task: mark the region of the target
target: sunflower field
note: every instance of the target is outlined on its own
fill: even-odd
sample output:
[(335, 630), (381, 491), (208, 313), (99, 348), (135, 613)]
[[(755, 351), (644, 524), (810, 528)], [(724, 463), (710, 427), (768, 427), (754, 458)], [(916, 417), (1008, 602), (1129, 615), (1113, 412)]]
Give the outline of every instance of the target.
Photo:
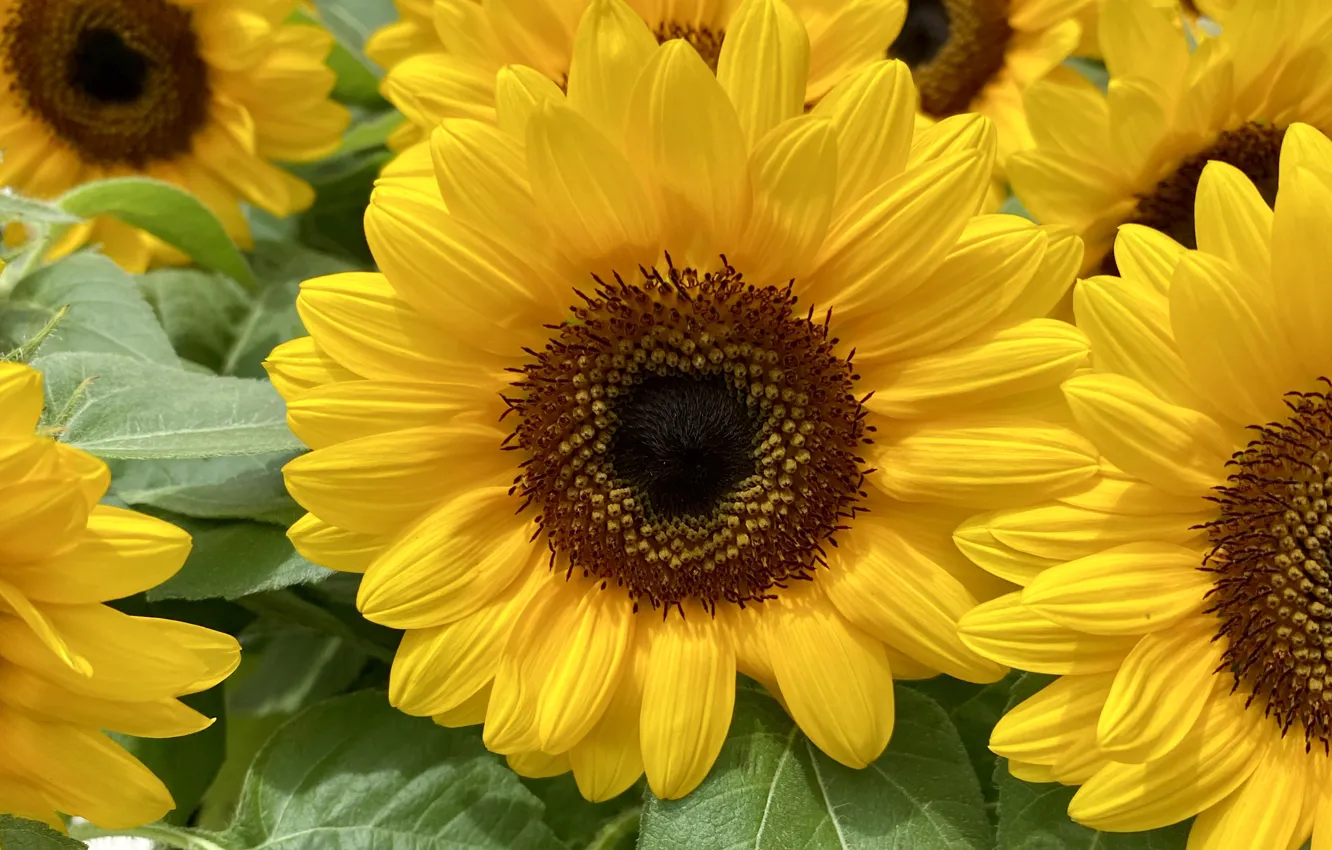
[(0, 0), (0, 850), (1332, 850), (1332, 0)]

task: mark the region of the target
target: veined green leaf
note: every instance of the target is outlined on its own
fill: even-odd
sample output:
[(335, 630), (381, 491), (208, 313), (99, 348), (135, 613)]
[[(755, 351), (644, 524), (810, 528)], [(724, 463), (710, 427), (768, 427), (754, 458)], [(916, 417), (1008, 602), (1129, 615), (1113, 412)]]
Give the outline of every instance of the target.
[(70, 190), (56, 202), (62, 210), (86, 219), (101, 215), (108, 215), (146, 231), (183, 252), (203, 267), (224, 273), (243, 285), (252, 286), (255, 280), (244, 258), (215, 215), (201, 202), (185, 190), (163, 181), (140, 177), (121, 177), (87, 183)]

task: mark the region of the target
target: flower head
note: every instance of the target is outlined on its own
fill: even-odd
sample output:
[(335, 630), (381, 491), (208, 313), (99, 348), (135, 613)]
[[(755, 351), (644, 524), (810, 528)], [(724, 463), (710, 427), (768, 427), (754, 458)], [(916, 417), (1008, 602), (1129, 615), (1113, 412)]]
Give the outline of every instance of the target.
[[(314, 199), (310, 187), (272, 164), (272, 160), (306, 161), (335, 150), (349, 117), (345, 109), (327, 99), (335, 77), (322, 63), (333, 41), (317, 27), (284, 23), (298, 0), (8, 0), (0, 6), (0, 136), (0, 184), (35, 197), (48, 198), (93, 179), (137, 174), (165, 180), (193, 192), (218, 215), (230, 235), (244, 245), (250, 234), (238, 202), (249, 202), (281, 216), (305, 208)], [(59, 248), (66, 251), (93, 240), (125, 267), (138, 272), (151, 263), (180, 260), (180, 255), (142, 232), (111, 220), (99, 220), (74, 228)]]
[[(995, 145), (988, 120), (960, 115), (913, 136), (916, 97), (905, 65), (884, 59), (852, 75), (805, 115), (805, 52), (801, 19), (780, 0), (750, 0), (737, 8), (714, 75), (689, 39), (661, 43), (641, 17), (619, 0), (593, 0), (576, 36), (566, 93), (537, 69), (506, 66), (496, 79), (496, 122), (451, 118), (383, 173), (366, 216), (366, 234), (382, 271), (306, 281), (297, 304), (311, 336), (278, 347), (267, 362), (296, 432), (314, 450), (285, 467), (288, 488), (309, 513), (289, 534), (312, 561), (365, 574), (357, 603), (368, 619), (407, 631), (393, 667), (389, 698), (401, 709), (449, 724), (485, 723), (484, 741), (529, 775), (572, 770), (585, 796), (601, 800), (628, 788), (644, 771), (659, 796), (680, 797), (706, 776), (729, 726), (737, 670), (762, 681), (829, 756), (859, 768), (878, 757), (893, 730), (892, 679), (946, 673), (980, 682), (1003, 674), (962, 647), (955, 619), (1002, 587), (956, 555), (946, 534), (970, 506), (995, 506), (1075, 485), (1096, 472), (1091, 446), (1035, 418), (1086, 357), (1081, 333), (1043, 317), (1060, 298), (1081, 255), (1075, 237), (1010, 216), (976, 216), (988, 187)], [(1036, 452), (1009, 450), (1023, 436), (1050, 440)]]
[(1197, 250), (1187, 250), (1161, 232), (1125, 225), (1114, 248), (1123, 277), (1098, 276), (1079, 282), (1073, 299), (1077, 319), (1092, 341), (1093, 372), (1066, 380), (1063, 389), (1077, 427), (1103, 455), (1102, 476), (1055, 502), (980, 516), (958, 529), (957, 541), (978, 563), (1025, 585), (1024, 590), (982, 605), (961, 620), (967, 645), (1005, 664), (1062, 677), (1001, 720), (990, 743), (1019, 776), (1082, 785), (1069, 808), (1074, 819), (1103, 830), (1143, 831), (1196, 816), (1189, 847), (1224, 849), (1242, 834), (1246, 848), (1271, 850), (1332, 840), (1326, 802), (1332, 718), (1332, 544), (1332, 345), (1324, 328), (1332, 303), (1325, 283), (1332, 263), (1323, 234), (1332, 222), (1332, 143), (1308, 125), (1291, 124), (1283, 135), (1274, 212), (1260, 187), (1233, 165), (1212, 161), (1201, 170), (1196, 209)]
[(175, 805), (166, 787), (143, 765), (100, 731), (107, 730), (143, 737), (174, 737), (200, 731), (213, 722), (175, 698), (209, 688), (226, 677), (239, 663), (239, 647), (232, 637), (186, 623), (126, 615), (103, 603), (142, 592), (166, 580), (181, 567), (190, 549), (190, 536), (171, 524), (130, 511), (99, 504), (111, 478), (104, 462), (35, 432), (43, 404), (40, 374), (26, 366), (0, 362), (0, 595), (5, 611), (0, 620), (0, 745), (7, 756), (0, 780), (0, 811), (63, 827), (57, 813), (81, 816), (106, 829), (124, 829), (159, 819)]

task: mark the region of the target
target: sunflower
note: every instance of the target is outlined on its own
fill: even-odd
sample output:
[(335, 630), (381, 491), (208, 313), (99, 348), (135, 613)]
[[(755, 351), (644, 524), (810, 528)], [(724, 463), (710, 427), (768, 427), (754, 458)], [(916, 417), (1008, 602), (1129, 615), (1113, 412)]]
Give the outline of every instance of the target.
[[(1093, 0), (1081, 8), (1078, 19), (1082, 28), (1081, 41), (1074, 54), (1078, 56), (1098, 58), (1102, 56), (1099, 38), (1099, 27), (1101, 10), (1104, 0)], [(1200, 10), (1200, 4), (1210, 8), (1227, 2), (1227, 0), (1212, 0), (1211, 4), (1192, 0), (1141, 0), (1169, 13), (1183, 16), (1182, 21), (1196, 22), (1200, 15), (1209, 13)]]
[[(495, 74), (503, 65), (516, 64), (534, 68), (562, 88), (566, 88), (575, 44), (575, 29), (590, 0), (535, 0), (519, 14), (506, 5), (459, 0), (395, 0), (402, 19), (381, 29), (367, 42), (366, 54), (388, 69), (383, 88), (384, 95), (409, 119), (390, 140), (391, 147), (400, 150), (425, 139), (443, 118), (464, 117), (495, 121)], [(790, 5), (799, 15), (809, 36), (801, 41), (809, 57), (804, 96), (807, 103), (814, 103), (850, 73), (880, 59), (901, 28), (906, 10), (906, 0), (795, 0)], [(682, 37), (697, 50), (715, 73), (726, 34), (736, 32), (733, 0), (705, 0), (689, 4), (660, 3), (655, 0), (630, 0), (630, 6), (643, 18), (659, 43)]]
[[(140, 175), (168, 181), (192, 192), (216, 213), (233, 239), (249, 248), (249, 230), (239, 202), (249, 202), (278, 216), (305, 209), (313, 200), (311, 187), (274, 165), (271, 160), (309, 161), (336, 150), (350, 115), (328, 98), (335, 76), (324, 64), (332, 38), (316, 26), (284, 24), (299, 0), (0, 0), (0, 151), (0, 184), (34, 197), (50, 198), (85, 182), (110, 177)], [(186, 261), (183, 256), (139, 230), (109, 219), (98, 219), (73, 228), (56, 250), (61, 253), (94, 241), (125, 268), (139, 272), (151, 264)]]
[(1271, 194), (1283, 130), (1297, 120), (1326, 130), (1332, 127), (1332, 83), (1320, 69), (1332, 59), (1332, 5), (1319, 0), (1242, 0), (1227, 17), (1227, 29), (1190, 51), (1191, 34), (1181, 31), (1179, 13), (1131, 0), (1105, 0), (1101, 36), (1111, 80), (1108, 98), (1089, 86), (1045, 85), (1032, 88), (1027, 98), (1028, 117), (1039, 146), (1015, 155), (1008, 169), (1014, 192), (1039, 220), (1076, 227), (1086, 243), (1085, 273), (1116, 271), (1111, 248), (1118, 225), (1135, 222), (1165, 233), (1191, 249), (1195, 245), (1192, 206), (1198, 179), (1206, 161), (1219, 160), (1237, 167)]
[(920, 93), (920, 111), (925, 123), (971, 111), (992, 119), (998, 133), (999, 155), (997, 177), (1003, 183), (1003, 167), (1012, 153), (1034, 145), (1024, 113), (1022, 95), (1028, 87), (1056, 70), (1079, 46), (1081, 32), (1078, 17), (1092, 0), (910, 0), (905, 24), (887, 54), (909, 64)]
[(967, 644), (1001, 663), (1062, 677), (1010, 712), (995, 729), (990, 743), (1019, 777), (1081, 785), (1068, 810), (1073, 819), (1104, 831), (1143, 831), (1195, 817), (1189, 850), (1242, 846), (1256, 850), (1294, 849), (1314, 834), (1314, 848), (1332, 843), (1329, 742), (1332, 732), (1332, 508), (1332, 344), (1324, 326), (1332, 312), (1332, 255), (1325, 236), (1332, 224), (1332, 142), (1307, 125), (1293, 124), (1284, 132), (1275, 213), (1264, 200), (1264, 188), (1224, 162), (1206, 164), (1197, 186), (1196, 250), (1187, 250), (1163, 233), (1132, 224), (1122, 228), (1114, 249), (1123, 277), (1097, 276), (1079, 282), (1074, 299), (1077, 320), (1091, 340), (1094, 371), (1068, 379), (1062, 388), (1078, 428), (1102, 453), (1103, 473), (1082, 491), (1035, 507), (984, 514), (959, 528), (957, 543), (980, 564), (1026, 587), (981, 606), (963, 618), (960, 631)]
[(1081, 247), (1068, 231), (1008, 216), (975, 216), (987, 189), (995, 142), (986, 118), (952, 118), (913, 138), (915, 95), (906, 65), (883, 59), (851, 75), (805, 115), (807, 43), (799, 16), (780, 0), (748, 0), (734, 12), (716, 76), (689, 38), (659, 40), (647, 22), (621, 0), (592, 0), (577, 32), (566, 94), (538, 68), (506, 67), (496, 77), (496, 121), (445, 119), (422, 154), (406, 153), (377, 182), (365, 229), (382, 274), (343, 274), (304, 282), (297, 305), (311, 336), (277, 347), (267, 364), (297, 435), (314, 450), (284, 468), (289, 491), (309, 512), (289, 533), (301, 553), (325, 566), (364, 573), (357, 604), (369, 620), (406, 631), (392, 669), (389, 697), (399, 709), (450, 725), (484, 723), (484, 742), (529, 776), (572, 770), (584, 796), (606, 800), (644, 774), (660, 797), (684, 796), (708, 773), (729, 726), (737, 670), (763, 682), (829, 757), (860, 768), (880, 755), (893, 729), (893, 678), (947, 674), (989, 682), (1005, 671), (965, 650), (956, 634), (957, 617), (1004, 586), (959, 556), (946, 535), (970, 506), (1000, 505), (1077, 485), (1097, 471), (1091, 445), (1071, 436), (1013, 453), (1014, 443), (1061, 433), (1031, 416), (1083, 362), (1087, 343), (1072, 326), (1042, 318), (1068, 287)]
[(35, 433), (43, 404), (40, 375), (29, 367), (0, 361), (0, 594), (5, 612), (0, 621), (0, 744), (6, 758), (0, 778), (0, 811), (62, 827), (56, 812), (83, 817), (104, 828), (120, 830), (158, 819), (175, 806), (167, 789), (149, 770), (99, 730), (156, 738), (186, 735), (207, 728), (212, 721), (175, 699), (207, 688), (224, 679), (239, 663), (239, 647), (232, 637), (182, 622), (130, 616), (101, 603), (139, 593), (162, 582), (181, 567), (191, 547), (189, 535), (168, 523), (127, 510), (98, 504), (110, 481), (107, 465), (88, 454)]

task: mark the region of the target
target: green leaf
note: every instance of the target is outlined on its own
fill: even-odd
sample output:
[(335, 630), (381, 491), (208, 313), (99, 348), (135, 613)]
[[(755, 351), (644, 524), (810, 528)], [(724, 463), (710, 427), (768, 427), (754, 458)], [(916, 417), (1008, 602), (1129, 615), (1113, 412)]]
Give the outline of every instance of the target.
[(91, 253), (79, 253), (38, 271), (19, 282), (0, 314), (0, 338), (14, 346), (37, 333), (66, 305), (70, 308), (54, 332), (41, 346), (42, 354), (73, 351), (101, 352), (174, 366), (179, 363), (169, 339), (135, 285), (134, 280), (107, 257)]
[(496, 756), (485, 751), (477, 730), (445, 729), (427, 719), (408, 717), (389, 706), (384, 692), (370, 691), (330, 700), (306, 710), (284, 725), (257, 756), (247, 777), (234, 823), (217, 841), (228, 850), (330, 850), (456, 850), (560, 850), (562, 844), (541, 820), (544, 806)]
[(1011, 673), (999, 682), (982, 685), (964, 682), (945, 676), (940, 676), (927, 680), (905, 683), (910, 687), (930, 697), (944, 709), (950, 720), (957, 729), (975, 770), (985, 799), (992, 804), (998, 795), (992, 779), (997, 756), (988, 747), (991, 730), (1005, 711), (1013, 685), (1021, 674)]
[[(1078, 789), (1055, 783), (1028, 783), (1013, 777), (1007, 770), (1007, 759), (997, 759), (994, 775), (994, 784), (998, 791), (998, 850), (1183, 850), (1187, 842), (1188, 823), (1144, 833), (1105, 833), (1076, 824), (1067, 815), (1067, 806)], [(1054, 676), (1023, 674), (1013, 686), (1009, 709), (1033, 695), (1054, 680)]]
[(311, 563), (296, 553), (282, 527), (252, 522), (217, 522), (174, 516), (168, 518), (193, 535), (193, 548), (185, 564), (177, 574), (146, 593), (150, 601), (173, 599), (195, 600), (216, 598), (235, 599), (300, 584), (318, 582), (332, 575), (331, 571)]
[[(45, 376), (48, 424), (64, 425), (62, 440), (106, 459), (176, 459), (257, 455), (299, 451), (303, 448), (285, 425), (285, 404), (267, 381), (197, 374), (118, 356), (69, 352), (40, 356), (32, 362)], [(84, 381), (94, 379), (65, 422), (53, 424), (48, 417), (63, 409)]]
[(167, 268), (149, 272), (137, 278), (140, 290), (156, 314), (172, 345), (180, 357), (218, 372), (233, 340), (236, 327), (250, 310), (252, 295), (226, 276), (194, 269)]
[(1028, 211), (1016, 195), (1010, 194), (1005, 200), (1000, 209), (1000, 213), (1022, 217), (1032, 221), (1036, 221), (1035, 217)]
[(692, 850), (699, 847), (746, 847), (755, 850), (856, 850), (863, 848), (903, 847), (913, 850), (989, 850), (993, 841), (980, 790), (960, 740), (943, 710), (922, 694), (904, 687), (896, 690), (896, 723), (889, 749), (865, 770), (852, 770), (828, 758), (807, 739), (775, 701), (747, 682), (739, 688), (730, 735), (708, 779), (688, 797), (677, 801), (647, 800), (639, 843), (640, 850)]
[(128, 505), (151, 507), (196, 518), (217, 519), (247, 519), (288, 526), (304, 513), (286, 491), (280, 470), (293, 456), (290, 452), (280, 454), (170, 461), (119, 461), (113, 467), (112, 492)]
[(79, 217), (71, 214), (50, 203), (21, 196), (7, 188), (0, 191), (0, 223), (6, 223), (15, 221), (33, 224), (72, 224), (80, 221)]
[(64, 836), (42, 823), (6, 815), (0, 815), (0, 847), (4, 850), (86, 850), (86, 844)]
[(344, 137), (342, 146), (336, 155), (346, 155), (385, 147), (390, 136), (405, 120), (401, 113), (393, 109), (387, 109), (366, 116), (354, 124)]
[[(1104, 94), (1108, 89), (1109, 73), (1104, 63), (1098, 60), (1082, 57), (1072, 57), (1064, 60), (1064, 64), (1084, 77), (1091, 82)], [(1184, 32), (1188, 32), (1187, 27)]]
[(320, 20), (341, 46), (361, 65), (377, 78), (382, 71), (364, 55), (364, 44), (377, 29), (398, 19), (398, 14), (392, 0), (316, 0)]
[[(642, 781), (614, 799), (599, 803), (590, 802), (583, 798), (570, 772), (556, 777), (540, 779), (523, 779), (524, 784), (545, 803), (545, 821), (567, 847), (582, 850), (592, 844), (609, 825), (626, 817), (632, 820), (633, 828), (628, 832), (632, 836), (637, 834), (637, 824), (645, 785)], [(631, 839), (628, 846), (634, 846)]]
[(299, 174), (315, 188), (317, 197), (313, 208), (299, 217), (299, 230), (301, 241), (319, 250), (344, 258), (361, 267), (371, 268), (374, 264), (363, 232), (363, 220), (372, 187), (382, 168), (393, 156), (387, 151), (373, 149), (358, 154), (336, 158), (301, 170)]
[(340, 693), (353, 683), (367, 663), (367, 655), (346, 640), (288, 623), (261, 619), (248, 630), (245, 636), (246, 651), (240, 668), (229, 680), (229, 711), (251, 717), (264, 717), (277, 714), (289, 715), (319, 701)]
[(201, 266), (223, 273), (246, 286), (253, 285), (254, 279), (243, 257), (215, 215), (191, 194), (169, 183), (143, 177), (123, 177), (87, 183), (70, 190), (56, 202), (61, 209), (85, 219), (106, 214), (148, 232), (185, 253)]
[(218, 685), (203, 692), (182, 697), (183, 702), (207, 716), (216, 718), (216, 722), (207, 729), (187, 736), (160, 739), (138, 738), (115, 733), (111, 736), (149, 768), (170, 790), (176, 806), (165, 818), (168, 823), (185, 824), (199, 804), (223, 764), (226, 748), (226, 717), (222, 685)]

